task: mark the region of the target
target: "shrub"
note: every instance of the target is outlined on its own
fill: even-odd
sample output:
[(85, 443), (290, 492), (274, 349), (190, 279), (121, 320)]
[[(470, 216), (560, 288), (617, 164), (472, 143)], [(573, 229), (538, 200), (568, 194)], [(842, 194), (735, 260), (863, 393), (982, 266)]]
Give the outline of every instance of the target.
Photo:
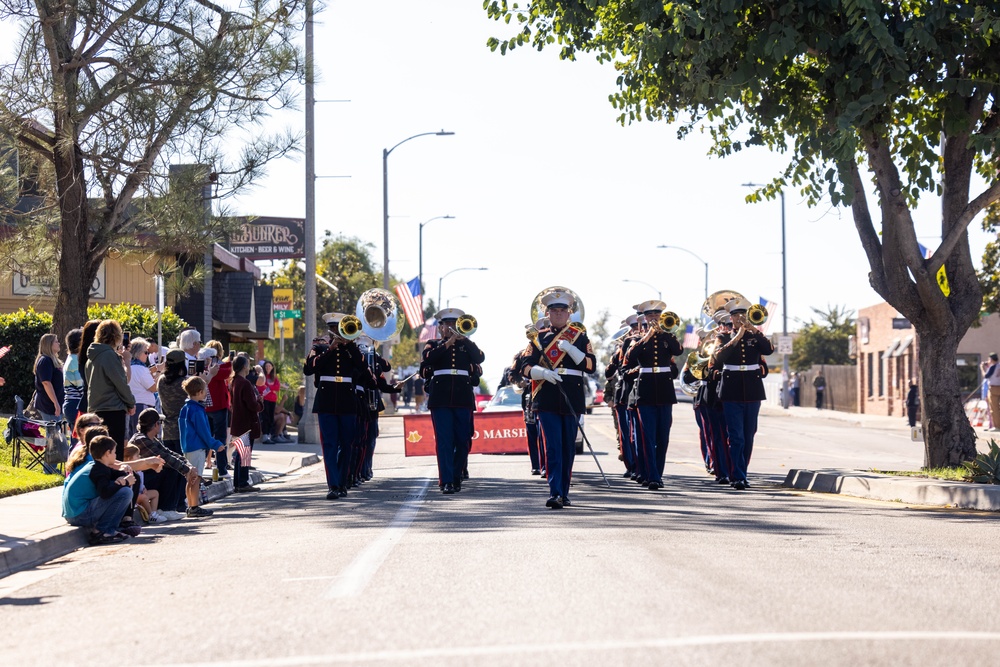
[(0, 388), (0, 410), (13, 413), (15, 395), (21, 396), (26, 403), (30, 400), (34, 387), (33, 365), (41, 336), (50, 332), (52, 324), (51, 314), (29, 309), (7, 314), (0, 314), (0, 346), (10, 346), (10, 352), (0, 360), (0, 377), (5, 378), (5, 385)]
[[(7, 314), (0, 314), (0, 346), (11, 346), (10, 352), (0, 360), (0, 376), (7, 382), (0, 390), (0, 411), (14, 413), (14, 396), (19, 395), (28, 403), (34, 390), (33, 362), (37, 354), (39, 338), (52, 330), (52, 314), (29, 309)], [(155, 311), (133, 304), (91, 305), (88, 309), (88, 319), (115, 319), (135, 337), (143, 337), (155, 342), (157, 330), (157, 315)], [(163, 314), (162, 333), (165, 344), (175, 339), (177, 335), (188, 324), (168, 308)], [(63, 355), (68, 354), (68, 350), (63, 350)]]
[(967, 469), (969, 473), (967, 479), (972, 482), (988, 484), (1000, 484), (1000, 447), (995, 440), (990, 439), (990, 451), (985, 454), (980, 454), (972, 461), (966, 462), (963, 464)]

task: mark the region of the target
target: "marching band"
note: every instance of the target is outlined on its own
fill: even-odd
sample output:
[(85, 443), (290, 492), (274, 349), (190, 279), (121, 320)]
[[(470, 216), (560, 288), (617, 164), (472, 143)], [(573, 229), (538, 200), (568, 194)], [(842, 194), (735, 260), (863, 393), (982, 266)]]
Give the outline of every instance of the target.
[[(702, 461), (716, 482), (740, 491), (748, 488), (747, 476), (768, 369), (765, 360), (775, 349), (758, 327), (767, 320), (767, 311), (733, 290), (713, 292), (702, 305), (702, 325), (695, 330), (698, 342), (679, 368), (684, 322), (659, 299), (636, 304), (613, 336), (604, 373), (606, 402), (610, 406), (625, 477), (654, 492), (664, 487), (665, 464), (676, 402), (675, 379), (692, 399)], [(304, 364), (304, 374), (313, 378), (317, 391), (312, 411), (318, 415), (329, 500), (345, 497), (349, 488), (370, 480), (380, 412), (384, 409), (382, 394), (401, 391), (384, 380), (392, 365), (377, 353), (377, 344), (399, 334), (404, 324), (401, 306), (393, 293), (373, 288), (360, 297), (354, 314), (326, 313), (327, 335), (316, 338)], [(520, 389), (531, 473), (546, 480), (549, 494), (544, 506), (557, 510), (571, 505), (570, 488), (578, 431), (582, 431), (587, 376), (597, 372), (597, 358), (583, 322), (584, 310), (580, 297), (567, 287), (553, 286), (541, 290), (532, 301), (530, 324), (525, 326), (528, 344), (516, 353), (502, 380)], [(454, 307), (437, 312), (437, 337), (424, 344), (418, 373), (424, 382), (435, 439), (439, 489), (446, 495), (458, 493), (468, 476), (468, 459), (474, 437), (475, 389), (479, 384), (485, 355), (471, 338), (478, 326), (475, 318)]]

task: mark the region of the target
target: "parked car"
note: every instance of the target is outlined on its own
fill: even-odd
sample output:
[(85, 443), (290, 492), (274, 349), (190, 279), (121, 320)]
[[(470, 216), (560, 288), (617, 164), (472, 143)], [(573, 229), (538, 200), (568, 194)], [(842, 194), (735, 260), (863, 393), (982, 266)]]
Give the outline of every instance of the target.
[[(521, 398), (522, 394), (521, 390), (511, 385), (507, 385), (498, 389), (486, 405), (482, 408), (481, 412), (516, 411), (521, 412)], [(584, 415), (580, 415), (579, 418), (581, 429), (577, 429), (575, 441), (575, 449), (577, 454), (583, 453), (584, 449), (584, 442), (582, 432), (582, 427), (584, 427)]]
[(490, 401), (492, 399), (492, 395), (488, 394), (475, 394), (476, 410), (479, 411), (483, 411), (486, 406)]

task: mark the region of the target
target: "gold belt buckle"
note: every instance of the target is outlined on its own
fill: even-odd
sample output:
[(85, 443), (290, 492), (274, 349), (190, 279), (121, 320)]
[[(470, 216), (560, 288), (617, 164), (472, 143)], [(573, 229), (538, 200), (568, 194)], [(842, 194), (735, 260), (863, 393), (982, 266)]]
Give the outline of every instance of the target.
[(339, 383), (343, 382), (343, 377), (341, 376), (334, 376), (334, 382)]

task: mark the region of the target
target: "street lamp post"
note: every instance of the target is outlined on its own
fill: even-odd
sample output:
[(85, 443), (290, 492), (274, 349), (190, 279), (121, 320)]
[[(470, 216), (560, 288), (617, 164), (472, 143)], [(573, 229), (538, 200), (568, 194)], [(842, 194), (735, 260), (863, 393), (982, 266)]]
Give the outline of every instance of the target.
[[(425, 293), (425, 290), (423, 282), (422, 261), (422, 234), (424, 226), (430, 222), (439, 219), (454, 219), (454, 216), (450, 215), (444, 215), (442, 216), (437, 216), (423, 222), (419, 226), (418, 264), (419, 262), (418, 275), (418, 281), (420, 288), (422, 298)], [(437, 307), (441, 306), (438, 302)]]
[(460, 271), (484, 271), (489, 269), (486, 267), (464, 267), (460, 268), (454, 269), (439, 277), (439, 285), (438, 298), (437, 302), (439, 306), (441, 302), (442, 287), (443, 279), (447, 276)]
[(387, 160), (392, 151), (404, 143), (416, 138), (424, 136), (449, 136), (454, 135), (454, 132), (444, 131), (443, 129), (437, 132), (427, 132), (414, 135), (405, 139), (388, 149), (383, 149), (383, 249), (384, 253), (383, 264), (383, 288), (389, 290), (389, 239), (388, 222), (389, 218), (388, 209), (388, 193)]
[[(786, 241), (785, 195), (783, 191), (779, 191), (781, 202), (781, 246), (782, 268), (782, 335), (787, 337), (787, 316), (788, 312), (787, 301)], [(782, 404), (783, 408), (788, 409), (789, 395), (788, 379), (789, 380), (788, 354), (783, 354)], [(743, 187), (764, 187), (761, 183), (743, 183)]]
[(624, 278), (622, 282), (642, 284), (657, 292), (658, 299), (662, 301), (662, 292), (652, 285), (646, 282), (638, 280), (627, 279)]
[(697, 255), (689, 250), (681, 247), (669, 245), (660, 245), (656, 248), (663, 249), (674, 249), (679, 250), (688, 254), (704, 264), (704, 297), (707, 301), (709, 295), (708, 286), (708, 263)]

